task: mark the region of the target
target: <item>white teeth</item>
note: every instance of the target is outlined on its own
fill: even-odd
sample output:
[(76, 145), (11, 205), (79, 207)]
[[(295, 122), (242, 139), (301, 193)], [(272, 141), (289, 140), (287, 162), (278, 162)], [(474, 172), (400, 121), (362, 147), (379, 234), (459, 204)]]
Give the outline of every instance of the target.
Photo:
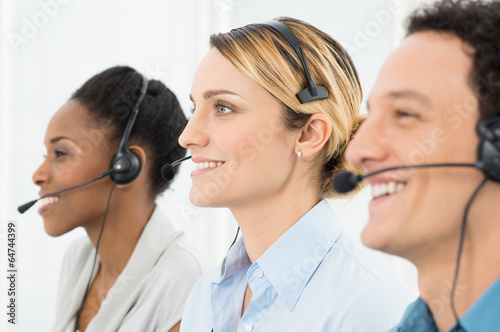
[(201, 170), (201, 169), (212, 168), (218, 167), (222, 165), (224, 163), (219, 161), (220, 162), (204, 162), (196, 163), (196, 169)]
[(401, 183), (396, 183), (395, 181), (391, 181), (387, 183), (383, 183), (373, 184), (371, 187), (372, 194), (373, 198), (381, 197), (381, 196), (393, 194), (400, 191), (404, 188), (405, 184)]
[(396, 188), (396, 183), (394, 182), (389, 182), (387, 186), (387, 190), (389, 194), (393, 194), (395, 192)]
[(50, 197), (46, 197), (41, 200), (42, 206), (43, 206), (56, 203), (59, 201), (59, 197), (55, 196), (48, 196)]

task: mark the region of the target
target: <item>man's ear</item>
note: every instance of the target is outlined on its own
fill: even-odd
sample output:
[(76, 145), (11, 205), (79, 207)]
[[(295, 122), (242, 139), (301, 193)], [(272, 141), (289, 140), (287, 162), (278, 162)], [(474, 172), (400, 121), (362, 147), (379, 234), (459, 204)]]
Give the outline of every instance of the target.
[(300, 130), (299, 136), (296, 143), (296, 153), (302, 150), (301, 158), (307, 158), (313, 156), (322, 149), (329, 139), (332, 131), (332, 126), (330, 121), (324, 114), (313, 114), (306, 123)]

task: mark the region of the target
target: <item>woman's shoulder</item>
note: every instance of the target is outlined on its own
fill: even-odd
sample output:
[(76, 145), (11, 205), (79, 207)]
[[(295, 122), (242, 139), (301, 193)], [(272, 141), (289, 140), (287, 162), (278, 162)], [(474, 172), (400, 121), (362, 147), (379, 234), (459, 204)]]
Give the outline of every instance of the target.
[(63, 257), (62, 266), (62, 271), (63, 275), (68, 273), (71, 268), (78, 267), (82, 268), (91, 253), (92, 254), (94, 252), (94, 248), (90, 240), (87, 236), (83, 236), (76, 239), (68, 245), (66, 249)]
[(406, 283), (392, 265), (390, 261), (390, 256), (386, 254), (370, 249), (363, 245), (360, 241), (355, 239), (350, 235), (343, 231), (341, 235), (332, 248), (331, 254), (335, 259), (329, 262), (332, 268), (337, 268), (339, 264), (345, 266), (347, 271), (352, 271), (358, 278), (370, 284), (374, 284), (380, 286), (385, 286), (389, 285), (398, 287), (407, 288)]
[[(145, 242), (135, 249), (141, 255), (150, 255), (153, 250), (158, 256), (156, 264), (157, 273), (165, 274), (180, 275), (187, 273), (194, 275), (198, 278), (207, 270), (206, 265), (206, 259), (200, 251), (188, 241), (183, 230), (176, 229), (173, 224), (163, 212), (157, 206), (141, 238), (140, 242)], [(151, 242), (158, 242), (152, 245)]]
[[(355, 313), (362, 313), (361, 307), (375, 314), (385, 310), (397, 312), (398, 315), (402, 314), (402, 310), (416, 297), (410, 290), (407, 284), (392, 265), (389, 256), (370, 249), (343, 232), (333, 246), (318, 270), (316, 275), (317, 280), (312, 279), (310, 283), (320, 285), (325, 295), (335, 295), (342, 299), (340, 305), (351, 315)], [(357, 308), (354, 312), (351, 308)]]
[(159, 258), (157, 263), (158, 273), (164, 276), (169, 275), (176, 275), (180, 278), (184, 278), (188, 275), (196, 276), (196, 280), (203, 275), (207, 270), (207, 261), (205, 256), (200, 251), (187, 241), (185, 236), (182, 234), (174, 240), (172, 244), (165, 250)]
[(193, 288), (187, 300), (186, 306), (183, 314), (183, 318), (181, 324), (181, 330), (186, 331), (210, 330), (212, 326), (211, 319), (212, 319), (211, 312), (211, 287), (212, 283), (217, 282), (221, 277), (221, 263), (219, 265), (209, 270), (198, 279)]

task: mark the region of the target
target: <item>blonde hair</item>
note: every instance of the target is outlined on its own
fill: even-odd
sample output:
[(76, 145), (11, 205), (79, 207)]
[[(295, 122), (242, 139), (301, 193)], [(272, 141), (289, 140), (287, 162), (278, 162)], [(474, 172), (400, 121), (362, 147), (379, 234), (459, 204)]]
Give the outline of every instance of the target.
[(345, 148), (364, 118), (359, 115), (359, 109), (362, 99), (362, 89), (356, 69), (350, 57), (344, 48), (329, 35), (307, 23), (293, 18), (284, 17), (275, 19), (286, 25), (293, 33), (303, 50), (311, 76), (317, 85), (326, 86), (329, 92), (329, 98), (300, 104), (295, 94), (304, 89), (308, 84), (299, 57), (286, 39), (279, 33), (265, 24), (252, 24), (224, 33), (213, 34), (210, 38), (210, 45), (215, 48), (243, 73), (269, 92), (283, 104), (282, 118), (285, 126), (291, 130), (300, 129), (307, 121), (312, 114), (321, 113), (328, 117), (332, 126), (332, 133), (321, 154), (316, 160), (321, 170), (319, 182), (321, 186), (321, 197), (325, 198), (338, 196), (331, 187), (331, 178), (340, 171), (345, 170), (358, 173), (362, 170), (347, 162), (344, 156)]

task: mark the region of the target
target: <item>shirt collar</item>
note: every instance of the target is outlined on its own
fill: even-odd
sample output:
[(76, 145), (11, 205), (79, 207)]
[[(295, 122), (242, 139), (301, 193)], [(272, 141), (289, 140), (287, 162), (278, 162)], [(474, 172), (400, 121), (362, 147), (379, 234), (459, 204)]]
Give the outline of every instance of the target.
[(301, 218), (285, 233), (256, 261), (278, 293), (283, 299), (289, 310), (292, 311), (309, 280), (339, 237), (342, 231), (341, 225), (326, 200), (322, 200)]
[(242, 237), (240, 237), (229, 250), (227, 254), (222, 263), (221, 270), (221, 277), (217, 283), (219, 283), (226, 279), (231, 277), (245, 268), (252, 263), (250, 260), (245, 247), (244, 242)]
[[(486, 331), (491, 330), (491, 326), (500, 326), (500, 278), (498, 278), (467, 311), (459, 320), (460, 326), (464, 331)], [(410, 305), (407, 309), (397, 331), (438, 331), (434, 319), (428, 307), (422, 299), (418, 298), (415, 302)], [(455, 325), (449, 330), (450, 331), (455, 331)]]
[(467, 331), (489, 331), (495, 326), (500, 326), (500, 278), (498, 278), (483, 294), (463, 316), (460, 320), (460, 325)]
[[(283, 297), (289, 310), (292, 311), (302, 292), (314, 273), (342, 232), (342, 227), (326, 200), (322, 200), (302, 217), (269, 248), (254, 264), (258, 264), (264, 272), (279, 295)], [(243, 238), (239, 238), (228, 252), (221, 266), (221, 278), (214, 283), (219, 284), (247, 267), (251, 264), (244, 243)]]
[(402, 319), (399, 325), (391, 331), (405, 332), (409, 331), (420, 332), (439, 332), (435, 324), (432, 314), (424, 301), (419, 297), (416, 301), (412, 303), (408, 306)]

